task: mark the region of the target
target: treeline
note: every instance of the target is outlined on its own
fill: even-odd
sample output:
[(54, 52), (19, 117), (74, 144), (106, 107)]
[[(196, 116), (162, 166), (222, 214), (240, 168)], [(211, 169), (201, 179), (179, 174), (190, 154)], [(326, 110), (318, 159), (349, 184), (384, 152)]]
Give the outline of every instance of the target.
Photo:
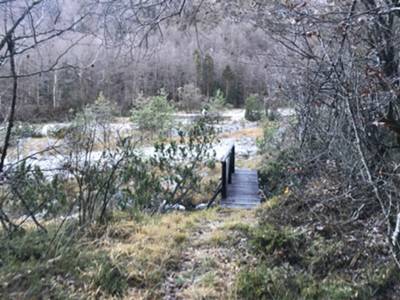
[[(218, 90), (222, 91), (228, 103), (235, 107), (241, 107), (248, 95), (256, 93), (269, 102), (278, 97), (274, 92), (282, 76), (265, 59), (268, 42), (264, 33), (253, 28), (248, 24), (235, 24), (228, 20), (219, 22), (217, 26), (211, 29), (203, 28), (206, 32), (201, 36), (196, 35), (191, 28), (182, 30), (177, 23), (164, 25), (162, 41), (157, 34), (151, 37), (154, 46), (130, 51), (124, 46), (112, 48), (96, 37), (77, 32), (71, 34), (82, 38), (82, 42), (77, 43), (67, 54), (63, 55), (57, 67), (46, 73), (52, 60), (63, 50), (62, 45), (66, 41), (56, 40), (43, 46), (37, 51), (25, 56), (19, 56), (20, 74), (32, 75), (19, 79), (19, 98), (16, 119), (26, 121), (63, 120), (70, 117), (87, 105), (94, 102), (100, 92), (115, 105), (117, 113), (124, 115), (133, 107), (140, 105), (141, 96), (155, 96), (162, 88), (167, 94), (170, 101), (183, 109), (198, 109), (203, 101), (215, 95)], [(8, 111), (10, 97), (4, 94), (1, 103), (1, 119), (4, 119)], [(6, 91), (10, 81), (4, 80), (0, 82), (2, 90)], [(192, 98), (189, 106), (183, 103), (187, 97)], [(182, 90), (186, 91), (186, 98), (182, 96)], [(257, 48), (262, 55), (257, 57)], [(44, 71), (33, 75), (39, 69)], [(272, 45), (269, 50), (274, 51)]]

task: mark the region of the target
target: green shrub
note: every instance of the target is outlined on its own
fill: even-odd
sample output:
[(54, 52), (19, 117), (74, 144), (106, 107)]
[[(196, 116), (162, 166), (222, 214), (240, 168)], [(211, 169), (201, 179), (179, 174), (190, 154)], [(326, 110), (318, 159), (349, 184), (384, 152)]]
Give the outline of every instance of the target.
[(204, 98), (199, 88), (198, 88), (192, 83), (188, 84), (187, 84), (182, 87), (178, 88), (179, 104), (180, 108), (186, 111), (189, 111), (198, 110), (201, 108)]
[(165, 92), (161, 91), (159, 95), (149, 98), (149, 102), (144, 105), (141, 109), (132, 111), (132, 115), (131, 120), (138, 125), (139, 129), (147, 131), (153, 134), (157, 133), (160, 134), (164, 134), (171, 130), (173, 126), (173, 118), (174, 108), (169, 103), (167, 99)]
[[(314, 278), (309, 275), (299, 272), (290, 266), (272, 267), (261, 265), (254, 268), (248, 268), (241, 271), (238, 275), (236, 282), (237, 295), (239, 299), (278, 299), (282, 300), (301, 299), (325, 299), (340, 300), (357, 299), (357, 289), (356, 285), (340, 280), (328, 281), (330, 280), (320, 280), (320, 278)], [(364, 299), (371, 299), (369, 297)]]
[(15, 167), (13, 171), (9, 173), (9, 180), (10, 196), (6, 199), (7, 205), (13, 208), (15, 212), (19, 214), (23, 213), (27, 214), (31, 211), (36, 213), (43, 213), (43, 217), (53, 217), (65, 213), (68, 205), (65, 190), (65, 181), (59, 177), (62, 176), (55, 175), (50, 178), (44, 174), (40, 167), (29, 165), (24, 161)]
[(216, 131), (214, 127), (209, 125), (208, 117), (202, 117), (187, 129), (179, 131), (179, 142), (174, 141), (167, 143), (161, 142), (155, 144), (155, 152), (150, 161), (153, 167), (157, 170), (157, 174), (162, 183), (161, 195), (167, 204), (180, 204), (188, 208), (194, 207), (192, 201), (196, 195), (201, 195), (203, 192), (202, 173), (206, 169), (213, 169), (215, 166), (215, 159), (216, 153), (213, 148), (213, 144), (216, 139)]
[(300, 259), (299, 254), (299, 249), (303, 243), (303, 238), (302, 234), (296, 232), (291, 229), (287, 228), (276, 228), (269, 224), (257, 226), (251, 233), (251, 243), (256, 252), (264, 256), (277, 255), (278, 259), (284, 258), (288, 261), (292, 263), (296, 263)]
[(18, 232), (14, 232), (10, 239), (4, 238), (2, 241), (2, 246), (0, 247), (0, 251), (4, 257), (7, 257), (9, 262), (13, 261), (24, 262), (31, 260), (37, 260), (42, 259), (46, 252), (49, 239), (47, 234), (42, 231), (30, 231), (28, 232), (22, 231)]
[(265, 154), (272, 154), (278, 150), (279, 150), (275, 142), (277, 133), (279, 126), (280, 125), (276, 122), (264, 119), (262, 124), (263, 130), (263, 137), (261, 138), (257, 138), (256, 142), (260, 153)]
[(226, 99), (223, 93), (220, 89), (218, 89), (215, 94), (214, 97), (211, 98), (209, 104), (209, 111), (218, 113), (222, 111), (225, 108), (226, 104)]
[(104, 96), (103, 92), (100, 92), (97, 98), (94, 103), (86, 108), (86, 109), (91, 111), (95, 118), (97, 122), (101, 124), (108, 123), (112, 122), (112, 119), (115, 113), (115, 106)]
[(203, 111), (206, 111), (209, 119), (210, 123), (217, 122), (218, 122), (222, 120), (222, 116), (221, 112), (226, 108), (232, 107), (231, 106), (231, 105), (226, 103), (226, 99), (223, 93), (220, 89), (218, 89), (213, 97), (209, 98), (209, 100), (203, 107)]
[(256, 299), (299, 299), (299, 287), (295, 280), (294, 274), (290, 267), (286, 268), (282, 267), (269, 268), (263, 265), (252, 268), (248, 268), (243, 270), (239, 273), (236, 281), (237, 297), (240, 299), (247, 299), (251, 300)]
[(263, 102), (260, 98), (258, 94), (253, 94), (248, 97), (247, 98), (245, 102), (245, 116), (246, 120), (251, 121), (257, 121), (261, 120), (262, 117), (265, 116), (265, 111)]
[[(66, 227), (60, 230), (57, 238), (53, 237), (58, 228), (55, 226), (50, 226), (47, 233), (39, 230), (29, 229), (17, 231), (10, 235), (0, 235), (0, 277), (2, 280), (2, 285), (0, 285), (0, 293), (3, 299), (21, 298), (34, 299), (41, 299), (45, 298), (56, 299), (66, 299), (62, 295), (68, 294), (68, 280), (80, 284), (82, 281), (82, 275), (92, 260), (91, 252), (87, 247), (71, 242), (72, 238), (70, 233), (66, 232)], [(56, 278), (62, 278), (66, 280), (56, 280)]]
[(57, 125), (53, 127), (55, 128), (50, 128), (52, 129), (48, 131), (48, 136), (52, 138), (59, 139), (64, 139), (67, 135), (71, 129), (71, 127), (70, 125), (60, 126)]
[(365, 285), (361, 286), (359, 290), (360, 299), (370, 299), (374, 297), (381, 299), (390, 299), (390, 294), (393, 290), (400, 280), (400, 276), (398, 268), (396, 265), (389, 264), (388, 266), (387, 264), (379, 267), (380, 268), (373, 267), (369, 267), (365, 272), (367, 279)]
[(29, 124), (30, 123), (17, 122), (14, 127), (13, 132), (14, 136), (18, 137), (19, 138), (27, 138), (31, 137), (34, 138), (38, 138), (42, 137), (42, 135), (36, 126)]
[[(299, 284), (300, 294), (297, 298), (306, 299), (321, 299), (340, 300), (359, 299), (356, 285), (350, 283), (343, 280), (325, 280), (321, 281), (316, 278), (312, 279), (308, 277), (304, 276), (298, 275), (297, 281)], [(371, 296), (364, 299), (371, 299), (372, 294)]]
[(296, 175), (296, 166), (293, 162), (295, 157), (295, 149), (288, 149), (278, 153), (275, 157), (269, 158), (264, 161), (264, 163), (259, 172), (260, 181), (264, 187), (264, 189), (267, 193), (268, 196), (273, 196), (281, 194), (285, 189), (289, 186), (297, 185), (299, 179)]
[(345, 247), (342, 241), (331, 240), (327, 240), (320, 237), (314, 237), (311, 244), (308, 248), (306, 252), (307, 258), (307, 264), (309, 271), (320, 276), (327, 276), (331, 272), (335, 270), (339, 270), (347, 267), (350, 262), (346, 256), (342, 254), (342, 251)]

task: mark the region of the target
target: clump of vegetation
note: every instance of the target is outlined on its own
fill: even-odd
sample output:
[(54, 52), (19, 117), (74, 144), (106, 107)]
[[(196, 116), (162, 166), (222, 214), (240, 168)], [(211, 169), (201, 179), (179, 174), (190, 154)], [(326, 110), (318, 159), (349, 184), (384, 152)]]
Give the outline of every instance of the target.
[(264, 265), (253, 268), (242, 269), (238, 275), (236, 284), (237, 286), (237, 295), (239, 299), (295, 299), (299, 298), (299, 286), (294, 270), (290, 267), (268, 267)]
[(67, 200), (65, 183), (61, 176), (56, 175), (51, 178), (47, 178), (41, 169), (37, 166), (29, 165), (24, 161), (19, 165), (9, 174), (10, 178), (10, 184), (8, 187), (8, 191), (13, 199), (10, 203), (10, 207), (16, 212), (30, 216), (37, 214), (41, 214), (44, 218), (54, 217), (67, 212)]
[(299, 248), (302, 246), (303, 240), (304, 238), (301, 233), (295, 231), (290, 228), (275, 228), (269, 224), (265, 224), (254, 229), (251, 233), (251, 242), (253, 247), (256, 252), (265, 257), (272, 256), (277, 256), (281, 259), (285, 259), (292, 263), (297, 263), (301, 259), (298, 255)]
[(49, 137), (61, 140), (65, 138), (68, 133), (69, 133), (70, 127), (69, 125), (57, 125), (53, 126), (50, 130), (49, 129), (47, 133), (48, 137)]
[(174, 109), (172, 105), (168, 102), (166, 93), (162, 89), (159, 94), (155, 96), (149, 98), (147, 103), (144, 106), (137, 110), (138, 109), (133, 110), (132, 113), (131, 120), (138, 125), (139, 129), (146, 131), (152, 134), (157, 134), (161, 135), (164, 134), (168, 134), (172, 128), (174, 123), (173, 118)]
[[(192, 126), (179, 131), (179, 140), (163, 140), (156, 143), (154, 156), (146, 157), (136, 148), (137, 142), (130, 138), (112, 139), (109, 123), (111, 115), (106, 100), (101, 96), (95, 105), (89, 106), (74, 119), (64, 138), (64, 149), (59, 154), (59, 165), (53, 169), (42, 170), (38, 165), (33, 166), (31, 162), (24, 160), (13, 167), (1, 192), (1, 207), (13, 212), (16, 216), (26, 216), (26, 220), (32, 220), (35, 226), (46, 232), (43, 218), (56, 217), (68, 218), (74, 213), (83, 229), (93, 224), (106, 224), (115, 209), (129, 210), (134, 214), (138, 211), (162, 211), (168, 205), (184, 205), (185, 209), (194, 208), (193, 198), (207, 190), (210, 183), (202, 179), (202, 172), (214, 166), (215, 151), (211, 149), (216, 137), (215, 128), (210, 125), (206, 118), (202, 118)], [(19, 225), (3, 211), (1, 224), (6, 232), (12, 233)], [(103, 150), (97, 152), (98, 147)]]
[[(263, 221), (257, 227), (248, 232), (250, 243), (258, 258), (257, 263), (242, 269), (236, 279), (236, 291), (238, 298), (243, 299), (367, 299), (375, 298), (382, 299), (392, 299), (390, 289), (399, 284), (399, 275), (391, 272), (393, 266), (389, 267), (385, 264), (378, 267), (385, 273), (376, 272), (371, 276), (366, 262), (360, 265), (360, 270), (353, 270), (355, 261), (347, 257), (349, 249), (339, 241), (326, 239), (320, 236), (312, 238), (308, 234), (300, 233), (291, 227), (276, 227)], [(355, 272), (361, 276), (351, 282), (346, 279), (349, 272)]]
[(263, 134), (262, 138), (259, 138), (256, 140), (258, 148), (260, 153), (270, 155), (275, 152), (275, 153), (279, 151), (281, 146), (282, 142), (277, 135), (279, 129), (279, 125), (281, 125), (277, 122), (268, 120), (269, 119), (264, 119), (262, 123)]
[[(91, 279), (87, 281), (86, 274), (92, 270), (92, 264), (99, 264), (103, 260), (97, 251), (86, 244), (71, 241), (82, 237), (78, 235), (71, 235), (69, 231), (70, 225), (60, 231), (57, 226), (52, 225), (46, 232), (30, 228), (26, 229), (20, 228), (19, 232), (14, 232), (11, 237), (0, 235), (1, 243), (0, 249), (1, 257), (0, 280), (1, 278), (0, 292), (3, 296), (8, 295), (12, 298), (22, 298), (37, 299), (45, 297), (57, 298), (82, 296), (88, 293), (89, 284), (84, 286), (83, 282), (89, 283)], [(102, 281), (98, 287), (108, 293), (107, 288)]]
[[(400, 280), (398, 272), (391, 272), (396, 268), (391, 262), (390, 254), (383, 242), (385, 237), (365, 232), (362, 217), (356, 221), (348, 222), (346, 207), (337, 201), (348, 201), (326, 190), (333, 187), (333, 182), (326, 180), (324, 185), (319, 182), (303, 181), (301, 188), (292, 185), (289, 193), (285, 190), (270, 200), (258, 210), (257, 215), (259, 222), (257, 226), (242, 232), (248, 236), (248, 244), (257, 258), (250, 266), (241, 269), (236, 279), (237, 298), (246, 299), (392, 299), (396, 299)], [(373, 247), (369, 247), (371, 240), (378, 240)], [(301, 176), (292, 175), (297, 181)]]
[(192, 83), (188, 84), (187, 84), (182, 87), (178, 88), (179, 106), (182, 110), (189, 111), (198, 110), (200, 109), (202, 105), (204, 100), (204, 96), (201, 93), (200, 89), (197, 87)]
[(19, 138), (27, 138), (31, 137), (34, 138), (38, 138), (42, 137), (42, 135), (38, 130), (38, 128), (34, 125), (28, 123), (22, 122), (17, 122), (17, 124), (15, 124), (14, 131), (14, 135)]
[(92, 279), (95, 286), (103, 290), (107, 294), (114, 296), (122, 296), (125, 292), (128, 287), (128, 280), (126, 275), (126, 271), (120, 266), (113, 264), (108, 256), (104, 256), (104, 259), (100, 260), (100, 264), (96, 265), (97, 269), (94, 273), (94, 278)]
[(112, 297), (129, 299), (141, 297), (160, 298), (163, 294), (163, 284), (167, 275), (176, 269), (181, 259), (181, 253), (185, 249), (188, 238), (188, 231), (199, 226), (205, 219), (214, 217), (214, 211), (206, 211), (188, 215), (173, 213), (167, 215), (153, 216), (142, 214), (141, 219), (132, 220), (125, 212), (111, 218), (107, 231), (103, 226), (92, 225), (86, 233), (76, 231), (77, 227), (76, 220), (68, 220), (62, 228), (55, 222), (44, 232), (27, 226), (11, 236), (0, 234), (0, 294), (7, 298), (27, 298), (31, 299), (52, 298), (108, 298)]
[(209, 109), (208, 110), (213, 113), (218, 113), (222, 111), (226, 106), (227, 105), (225, 96), (224, 96), (223, 92), (219, 89), (217, 89), (214, 96), (211, 98), (210, 99), (208, 106)]
[(249, 121), (257, 121), (261, 120), (264, 115), (265, 117), (265, 111), (264, 104), (259, 95), (257, 94), (252, 94), (246, 98), (245, 105), (245, 118)]
[(163, 183), (163, 189), (162, 193), (166, 204), (181, 204), (188, 208), (193, 207), (193, 200), (195, 193), (202, 193), (205, 183), (202, 177), (201, 172), (207, 169), (215, 167), (215, 159), (216, 153), (213, 148), (213, 144), (216, 139), (216, 132), (214, 127), (209, 125), (207, 121), (207, 117), (202, 117), (195, 124), (185, 131), (179, 130), (179, 142), (173, 141), (169, 143), (160, 142), (155, 144), (155, 154), (150, 161), (157, 170), (158, 177)]
[(268, 159), (264, 160), (263, 164), (259, 171), (259, 176), (261, 180), (263, 189), (269, 197), (282, 194), (286, 190), (291, 187), (296, 186), (300, 183), (301, 178), (297, 175), (301, 172), (301, 168), (295, 162), (295, 149), (289, 149), (279, 152), (278, 154), (273, 156)]

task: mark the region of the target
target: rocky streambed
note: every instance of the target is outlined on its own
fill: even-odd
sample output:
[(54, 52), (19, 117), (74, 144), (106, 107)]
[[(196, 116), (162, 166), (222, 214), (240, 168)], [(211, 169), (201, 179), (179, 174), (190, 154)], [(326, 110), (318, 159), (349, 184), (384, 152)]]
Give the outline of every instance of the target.
[[(53, 123), (51, 124), (36, 125), (35, 131), (41, 133), (34, 137), (24, 137), (17, 140), (9, 156), (7, 163), (12, 164), (27, 157), (26, 161), (30, 164), (37, 166), (46, 171), (61, 169), (66, 160), (65, 156), (61, 154), (64, 142), (56, 137), (57, 133), (69, 127), (70, 123)], [(257, 153), (256, 136), (247, 136), (245, 130), (256, 130), (259, 125), (255, 122), (249, 122), (244, 119), (244, 110), (229, 110), (223, 114), (220, 122), (215, 125), (221, 136), (218, 143), (214, 145), (217, 160), (225, 154), (230, 145), (235, 144), (238, 157), (249, 158)], [(111, 123), (108, 125), (112, 135), (116, 136), (126, 136), (139, 133), (136, 125), (126, 120), (120, 119), (118, 123)], [(190, 114), (180, 113), (176, 115), (176, 119), (183, 124), (187, 124), (193, 121), (200, 114)], [(137, 149), (143, 156), (152, 156), (155, 151), (153, 146), (144, 146)], [(103, 150), (99, 149), (90, 153), (90, 160), (97, 160), (101, 157)], [(45, 151), (54, 147), (58, 147), (59, 151)], [(82, 156), (86, 154), (82, 153)]]

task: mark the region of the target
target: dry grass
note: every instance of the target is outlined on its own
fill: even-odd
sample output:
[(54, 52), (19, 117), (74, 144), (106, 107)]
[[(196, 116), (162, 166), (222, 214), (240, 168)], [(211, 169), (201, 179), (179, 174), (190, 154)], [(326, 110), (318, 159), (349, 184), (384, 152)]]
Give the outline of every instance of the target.
[(257, 138), (262, 138), (264, 133), (262, 128), (258, 127), (255, 128), (247, 128), (239, 130), (234, 132), (223, 133), (218, 137), (221, 138), (234, 138), (239, 139), (244, 137)]
[[(58, 262), (58, 269), (42, 270), (43, 263), (40, 259), (32, 263), (33, 270), (42, 276), (48, 276), (48, 280), (52, 280), (51, 274), (57, 273), (57, 280), (50, 294), (56, 297), (63, 295), (72, 295), (77, 298), (91, 298), (112, 299), (114, 294), (109, 293), (116, 287), (121, 292), (120, 296), (125, 299), (159, 299), (169, 296), (173, 299), (217, 299), (226, 298), (230, 295), (244, 252), (240, 247), (242, 238), (240, 236), (241, 229), (254, 221), (254, 211), (229, 210), (217, 208), (193, 213), (174, 213), (157, 216), (142, 215), (131, 221), (126, 215), (115, 215), (105, 232), (103, 227), (93, 226), (86, 235), (79, 240), (71, 251), (71, 257)], [(30, 283), (27, 277), (23, 286), (11, 286), (9, 291), (15, 295), (44, 295), (48, 293), (46, 284)], [(0, 278), (6, 278), (9, 283), (17, 272), (24, 274), (26, 265), (20, 264), (21, 270), (15, 271), (16, 265), (0, 274)], [(75, 270), (72, 278), (69, 270)], [(74, 251), (79, 252), (80, 260)], [(28, 289), (35, 294), (27, 293)], [(117, 278), (113, 275), (115, 271)]]
[(186, 245), (193, 229), (205, 220), (211, 220), (217, 217), (214, 210), (200, 212), (189, 214), (176, 213), (165, 215), (160, 217), (148, 218), (139, 225), (133, 221), (121, 221), (111, 226), (108, 233), (99, 246), (104, 251), (108, 253), (113, 261), (117, 264), (122, 264), (126, 270), (131, 288), (129, 289), (127, 298), (131, 297), (148, 298), (158, 297), (162, 296), (161, 285), (168, 273), (178, 268), (182, 252)]
[(260, 155), (254, 155), (256, 156), (252, 156), (251, 159), (237, 159), (235, 163), (236, 165), (236, 167), (241, 168), (253, 169), (254, 170), (258, 169), (261, 164), (263, 157)]

